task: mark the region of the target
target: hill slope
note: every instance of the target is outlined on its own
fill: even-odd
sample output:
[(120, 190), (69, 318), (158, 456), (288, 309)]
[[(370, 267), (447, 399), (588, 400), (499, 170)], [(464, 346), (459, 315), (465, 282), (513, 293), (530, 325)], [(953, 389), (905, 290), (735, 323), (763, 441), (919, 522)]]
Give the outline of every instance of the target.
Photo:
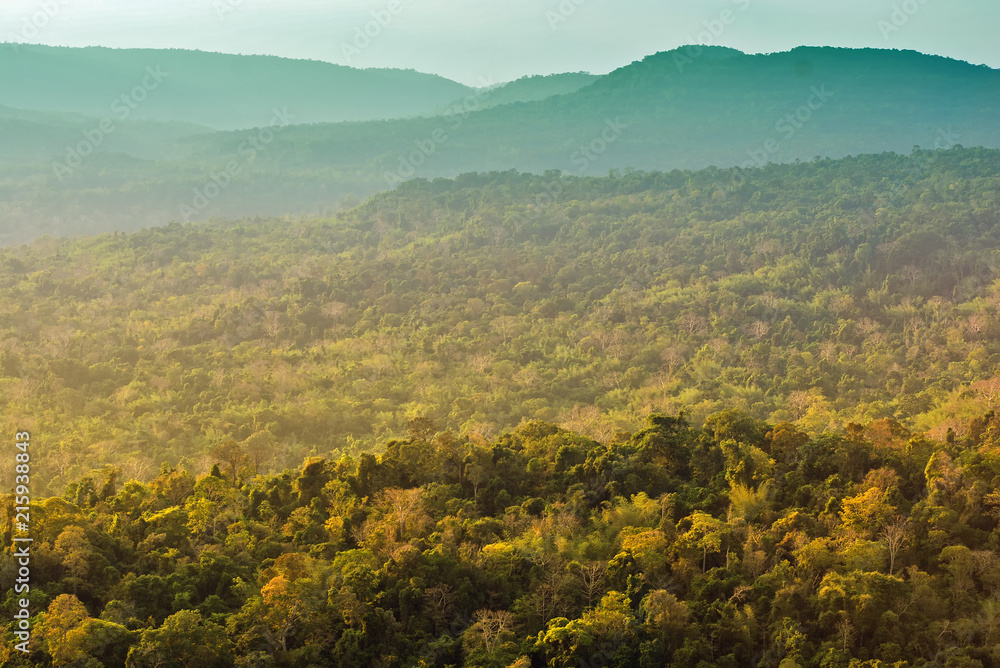
[[(515, 169), (539, 172), (552, 168), (580, 174), (602, 174), (612, 168), (660, 169), (746, 166), (886, 151), (907, 152), (916, 144), (927, 148), (955, 145), (1000, 147), (1000, 71), (948, 59), (907, 52), (802, 47), (787, 53), (750, 56), (729, 50), (691, 60), (683, 50), (658, 54), (601, 77), (596, 83), (569, 94), (520, 105), (504, 106), (467, 114), (461, 123), (430, 119), (371, 124), (294, 128), (278, 140), (294, 151), (274, 152), (273, 159), (287, 165), (322, 165), (344, 167), (362, 164), (357, 149), (363, 147), (363, 158), (384, 175), (450, 176), (469, 170)], [(420, 147), (439, 128), (445, 136), (432, 151)]]
[(109, 461), (140, 471), (164, 462), (198, 464), (202, 455), (231, 437), (241, 442), (260, 430), (274, 445), (275, 464), (292, 466), (307, 454), (370, 446), (376, 438), (401, 433), (412, 417), (426, 416), (443, 426), (487, 437), (527, 419), (554, 420), (602, 439), (633, 427), (649, 413), (686, 411), (696, 422), (725, 407), (814, 430), (891, 417), (921, 429), (960, 427), (995, 404), (1000, 351), (1000, 240), (1000, 151), (956, 150), (903, 156), (886, 155), (772, 167), (763, 170), (639, 173), (599, 179), (502, 173), (409, 184), (334, 219), (264, 220), (181, 226), (76, 241), (40, 240), (30, 247), (0, 252), (0, 400), (5, 430), (43, 423), (52, 446), (37, 483)]
[[(445, 116), (369, 122), (305, 125), (274, 123), (269, 130), (224, 132), (187, 138), (168, 136), (157, 153), (173, 157), (139, 165), (125, 156), (96, 157), (113, 149), (102, 147), (69, 174), (55, 174), (55, 162), (65, 163), (69, 148), (54, 152), (52, 142), (38, 141), (37, 155), (0, 165), (9, 187), (0, 204), (0, 219), (11, 239), (23, 241), (43, 233), (72, 234), (94, 230), (128, 229), (175, 220), (330, 211), (343, 199), (364, 197), (412, 177), (452, 176), (471, 171), (519, 169), (539, 173), (553, 168), (580, 175), (603, 174), (614, 168), (664, 169), (761, 164), (892, 150), (907, 154), (914, 145), (942, 149), (955, 145), (1000, 147), (1000, 71), (947, 59), (897, 51), (802, 48), (786, 53), (750, 56), (728, 49), (682, 50), (652, 56), (614, 72), (574, 92), (537, 101), (489, 107), (494, 99), (502, 101), (504, 88), (467, 94), (460, 112)], [(239, 171), (231, 178), (218, 176), (229, 164)], [(251, 152), (247, 147), (262, 137), (269, 140)], [(206, 55), (178, 52), (177, 58), (190, 59)], [(244, 60), (226, 56), (246, 71)], [(269, 67), (281, 60), (259, 60)]]
[[(0, 106), (0, 152), (8, 162), (37, 163), (40, 156), (65, 156), (68, 146), (74, 146), (100, 128), (101, 118), (76, 113), (28, 111)], [(163, 160), (182, 157), (176, 153), (183, 146), (177, 142), (183, 138), (202, 137), (215, 131), (210, 128), (189, 123), (133, 120), (115, 122), (113, 132), (100, 135), (100, 141), (94, 148), (98, 154), (109, 153), (132, 159), (130, 163), (145, 160)]]
[(266, 56), (248, 56), (173, 49), (113, 49), (101, 47), (76, 48), (18, 44), (17, 49), (0, 48), (0, 104), (17, 108), (79, 113), (99, 117), (115, 117), (127, 110), (130, 118), (193, 123), (220, 129), (248, 128), (266, 124), (275, 109), (287, 109), (297, 123), (337, 122), (404, 117), (430, 113), (449, 101), (472, 92), (468, 87), (438, 76), (402, 70), (378, 69), (362, 70), (328, 63)]
[(538, 101), (559, 95), (563, 95), (575, 92), (595, 82), (600, 76), (582, 72), (557, 74), (544, 76), (540, 75), (524, 77), (505, 84), (491, 91), (483, 106), (491, 107), (509, 104)]
[[(34, 628), (45, 640), (20, 653), (11, 642), (0, 646), (4, 668), (28, 668), (63, 663), (98, 666), (336, 666), (340, 668), (431, 666), (502, 668), (601, 666), (607, 668), (828, 666), (842, 668), (993, 667), (1000, 661), (994, 612), (1000, 583), (998, 507), (1000, 420), (992, 413), (971, 422), (969, 437), (931, 441), (885, 419), (847, 433), (811, 437), (787, 424), (766, 424), (726, 410), (695, 430), (680, 416), (650, 415), (641, 431), (601, 442), (536, 421), (489, 441), (469, 441), (415, 419), (406, 438), (390, 440), (383, 455), (307, 460), (277, 475), (257, 475), (263, 443), (222, 446), (209, 473), (166, 467), (150, 482), (123, 481), (113, 468), (74, 482), (62, 497), (32, 499), (32, 561), (31, 612), (47, 609)], [(16, 560), (18, 520), (1, 514), (4, 558)], [(42, 431), (17, 434), (36, 453)], [(18, 619), (5, 623), (13, 637)]]

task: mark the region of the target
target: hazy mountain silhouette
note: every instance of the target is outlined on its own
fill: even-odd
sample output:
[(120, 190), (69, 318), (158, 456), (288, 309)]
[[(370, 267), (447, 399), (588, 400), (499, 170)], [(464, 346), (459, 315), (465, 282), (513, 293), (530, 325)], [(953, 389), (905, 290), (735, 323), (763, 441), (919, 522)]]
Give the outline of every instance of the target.
[[(596, 175), (613, 168), (663, 169), (762, 165), (766, 163), (887, 151), (908, 152), (915, 144), (925, 147), (961, 145), (1000, 146), (1000, 71), (953, 60), (905, 51), (805, 48), (772, 55), (745, 55), (733, 50), (695, 47), (657, 54), (622, 68), (577, 91), (537, 101), (470, 112), (444, 119), (426, 118), (370, 123), (292, 127), (275, 142), (284, 147), (265, 158), (301, 168), (373, 169), (390, 182), (411, 177), (449, 176), (468, 171), (515, 169), (538, 172), (553, 169)], [(217, 135), (204, 149), (206, 154), (232, 151), (237, 136)]]
[(558, 95), (563, 95), (575, 92), (597, 81), (601, 76), (583, 72), (555, 74), (546, 76), (539, 75), (524, 77), (502, 85), (490, 91), (488, 95), (484, 97), (482, 107), (487, 108), (510, 104), (539, 101)]
[(219, 129), (251, 128), (268, 122), (274, 108), (287, 109), (297, 123), (307, 123), (396, 118), (430, 113), (473, 90), (440, 76), (395, 69), (359, 69), (323, 62), (254, 55), (247, 56), (174, 49), (115, 49), (100, 47), (77, 48), (28, 45), (0, 47), (0, 104), (18, 108), (82, 113), (99, 117), (118, 117), (127, 109), (131, 118), (197, 123)]
[[(495, 100), (522, 98), (586, 81), (575, 75), (520, 80), (502, 88), (447, 95), (451, 114), (379, 121), (303, 124), (301, 115), (285, 124), (273, 116), (258, 123), (269, 129), (186, 134), (179, 126), (155, 126), (163, 145), (109, 141), (67, 174), (57, 173), (74, 148), (68, 144), (61, 150), (35, 126), (37, 156), (29, 161), (30, 141), (16, 139), (20, 158), (13, 165), (0, 164), (11, 185), (0, 207), (7, 229), (29, 237), (40, 231), (68, 234), (105, 229), (131, 229), (181, 219), (326, 211), (345, 198), (355, 201), (411, 178), (449, 177), (468, 172), (516, 170), (539, 173), (551, 170), (594, 176), (616, 169), (666, 170), (760, 165), (889, 151), (908, 154), (913, 146), (944, 149), (956, 145), (1000, 148), (1000, 70), (910, 51), (801, 47), (785, 53), (749, 56), (728, 48), (687, 47), (646, 57), (570, 92), (532, 101), (489, 107)], [(280, 59), (225, 56), (235, 70), (264, 82), (272, 64), (293, 67)], [(176, 51), (178, 62), (212, 55)], [(448, 89), (450, 83), (431, 77), (434, 86)], [(66, 136), (67, 123), (60, 121), (60, 137)], [(424, 77), (395, 71), (392, 76)], [(153, 158), (138, 164), (134, 157)]]

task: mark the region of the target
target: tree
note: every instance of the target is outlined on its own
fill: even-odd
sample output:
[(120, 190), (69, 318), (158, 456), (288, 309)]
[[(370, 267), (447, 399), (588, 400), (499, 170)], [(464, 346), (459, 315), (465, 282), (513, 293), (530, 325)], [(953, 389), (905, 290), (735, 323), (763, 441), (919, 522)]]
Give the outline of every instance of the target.
[(298, 623), (306, 610), (289, 580), (282, 575), (278, 575), (271, 579), (261, 590), (261, 598), (266, 610), (266, 623), (273, 635), (272, 643), (283, 651), (287, 651), (287, 641), (289, 633)]
[(81, 651), (69, 634), (90, 618), (87, 608), (74, 595), (62, 594), (55, 598), (41, 617), (41, 628), (39, 634), (53, 660), (53, 665), (67, 665), (81, 660)]
[(771, 490), (770, 481), (764, 481), (757, 490), (736, 483), (732, 483), (729, 495), (731, 506), (731, 514), (733, 518), (740, 518), (749, 523), (756, 521), (762, 513), (766, 512), (770, 506), (769, 498)]
[(76, 526), (71, 526), (58, 535), (54, 550), (62, 557), (62, 563), (68, 575), (66, 580), (72, 583), (75, 595), (79, 584), (84, 583), (90, 569), (88, 561), (93, 553), (93, 549), (82, 527)]
[(489, 656), (493, 656), (498, 650), (502, 644), (511, 638), (514, 625), (512, 616), (510, 612), (503, 610), (496, 611), (487, 609), (483, 609), (476, 612), (473, 617), (473, 623), (463, 635), (468, 652), (472, 653), (481, 650)]
[(666, 578), (668, 550), (670, 544), (663, 532), (657, 529), (642, 531), (634, 527), (628, 527), (620, 533), (622, 549), (631, 553), (635, 558), (646, 580), (655, 582)]
[(426, 604), (430, 610), (430, 614), (434, 624), (434, 630), (437, 634), (453, 612), (458, 601), (458, 598), (451, 586), (446, 583), (425, 589), (424, 596)]
[(438, 429), (432, 420), (425, 416), (412, 418), (407, 424), (407, 433), (410, 438), (426, 443), (437, 433)]
[(135, 639), (136, 633), (119, 624), (92, 618), (86, 620), (67, 634), (64, 650), (74, 657), (77, 664), (95, 668), (112, 665), (122, 665), (126, 660), (128, 651)]
[(253, 475), (258, 475), (266, 462), (274, 458), (274, 453), (276, 448), (277, 440), (271, 432), (266, 430), (254, 432), (244, 441), (243, 448), (246, 455), (246, 462), (250, 472)]
[(207, 535), (214, 540), (222, 530), (239, 519), (247, 499), (238, 491), (221, 479), (206, 475), (197, 482), (193, 496), (186, 501), (185, 508), (188, 514), (188, 526), (193, 533)]
[(388, 510), (396, 526), (396, 540), (405, 541), (411, 529), (416, 529), (420, 525), (423, 514), (423, 491), (419, 488), (408, 489), (388, 488), (379, 493), (377, 500), (377, 504)]
[(897, 516), (889, 522), (884, 522), (882, 526), (882, 539), (885, 543), (889, 556), (889, 567), (888, 574), (893, 576), (895, 568), (895, 563), (898, 556), (907, 539), (909, 524), (909, 520), (901, 516)]
[(683, 639), (689, 624), (690, 612), (687, 606), (672, 594), (664, 590), (656, 590), (649, 593), (643, 600), (640, 607), (645, 619), (645, 627), (648, 633), (662, 642), (667, 651), (671, 651), (679, 646)]
[(225, 668), (232, 665), (231, 647), (223, 628), (213, 622), (204, 620), (198, 612), (191, 610), (182, 610), (167, 618), (160, 627), (147, 629), (142, 632), (139, 643), (129, 651), (125, 668)]
[(364, 621), (367, 608), (363, 602), (358, 598), (352, 587), (348, 585), (344, 585), (337, 591), (335, 595), (331, 594), (331, 603), (333, 607), (340, 615), (347, 626), (352, 627), (356, 627), (362, 625)]
[(583, 591), (586, 597), (586, 606), (591, 608), (596, 597), (602, 594), (607, 580), (607, 563), (602, 561), (589, 561), (582, 563), (578, 563), (574, 562), (577, 574), (580, 579)]
[[(249, 645), (245, 637), (263, 638), (272, 651), (286, 652), (290, 650), (289, 642), (292, 632), (297, 630), (308, 645), (309, 636), (320, 632), (326, 618), (320, 614), (330, 601), (350, 625), (359, 623), (365, 611), (356, 592), (364, 594), (348, 577), (343, 579), (338, 589), (328, 586), (329, 570), (319, 562), (302, 553), (290, 552), (278, 557), (271, 568), (264, 571), (264, 577), (270, 578), (257, 595), (249, 595), (238, 616), (246, 630), (241, 645)], [(337, 558), (346, 560), (355, 555), (344, 553)]]
[(714, 552), (720, 549), (726, 526), (724, 522), (706, 513), (698, 511), (678, 523), (678, 531), (682, 530), (682, 525), (688, 525), (687, 530), (680, 534), (678, 539), (702, 552), (702, 572), (705, 572), (707, 563), (707, 555), (710, 551)]
[(866, 491), (853, 497), (845, 498), (842, 503), (841, 515), (843, 528), (855, 536), (865, 538), (873, 537), (896, 516), (897, 509), (889, 503), (887, 492), (877, 487), (872, 487)]
[(186, 470), (170, 469), (164, 468), (160, 475), (149, 484), (155, 492), (160, 495), (171, 505), (180, 505), (194, 490), (195, 480)]
[(583, 661), (602, 660), (606, 666), (612, 658), (611, 652), (634, 657), (612, 665), (635, 665), (633, 641), (637, 630), (637, 623), (628, 597), (621, 592), (611, 591), (606, 594), (596, 608), (584, 612), (579, 619), (556, 618), (549, 621), (547, 629), (539, 633), (537, 646), (550, 660), (549, 665), (558, 666), (580, 665)]
[(230, 482), (235, 486), (238, 485), (238, 478), (241, 468), (248, 460), (246, 452), (243, 449), (236, 441), (229, 439), (212, 450), (211, 456), (222, 463), (228, 469)]

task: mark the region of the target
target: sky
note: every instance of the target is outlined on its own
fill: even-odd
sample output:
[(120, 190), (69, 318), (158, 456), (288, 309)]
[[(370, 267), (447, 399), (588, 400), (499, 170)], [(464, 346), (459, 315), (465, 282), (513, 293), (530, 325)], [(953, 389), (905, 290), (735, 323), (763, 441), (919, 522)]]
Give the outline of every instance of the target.
[(801, 45), (911, 49), (1000, 68), (1000, 44), (993, 34), (1000, 23), (1000, 0), (327, 0), (0, 0), (0, 41), (72, 46), (176, 48), (314, 59), (358, 67), (395, 67), (439, 74), (472, 86), (492, 84), (528, 75), (580, 71), (602, 74), (651, 54), (691, 43), (725, 45), (751, 53), (782, 52)]

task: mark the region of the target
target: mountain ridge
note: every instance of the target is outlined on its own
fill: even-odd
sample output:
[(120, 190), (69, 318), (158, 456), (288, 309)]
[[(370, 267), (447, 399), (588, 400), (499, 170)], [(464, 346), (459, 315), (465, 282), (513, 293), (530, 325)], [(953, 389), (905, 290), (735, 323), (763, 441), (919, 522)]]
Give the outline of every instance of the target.
[[(914, 147), (1000, 146), (1000, 70), (913, 51), (804, 47), (776, 54), (742, 54), (734, 50), (691, 47), (657, 53), (607, 74), (576, 91), (539, 100), (490, 107), (491, 90), (472, 91), (450, 115), (385, 120), (303, 124), (300, 117), (274, 131), (260, 129), (269, 139), (263, 151), (240, 152), (254, 131), (234, 130), (190, 136), (164, 132), (162, 146), (144, 146), (147, 156), (169, 156), (141, 166), (114, 166), (93, 157), (57, 179), (52, 162), (65, 163), (71, 150), (52, 151), (52, 144), (39, 141), (35, 160), (24, 159), (31, 146), (21, 145), (18, 161), (0, 167), (11, 174), (7, 200), (0, 203), (11, 238), (29, 239), (42, 233), (78, 234), (81, 230), (135, 229), (137, 215), (144, 225), (217, 216), (276, 215), (329, 211), (413, 178), (453, 177), (463, 173), (515, 170), (539, 174), (551, 170), (592, 177), (616, 168), (661, 171), (737, 166), (745, 169), (816, 158), (893, 152), (907, 155)], [(238, 174), (218, 176), (232, 162)], [(217, 195), (205, 198), (205, 187)]]
[(262, 55), (241, 55), (185, 49), (114, 49), (106, 47), (52, 47), (37, 45), (17, 45), (17, 49), (0, 49), (0, 105), (105, 115), (110, 101), (141, 83), (146, 67), (161, 67), (165, 72), (162, 91), (152, 91), (134, 109), (136, 116), (153, 120), (194, 122), (219, 129), (249, 128), (264, 122), (273, 105), (297, 108), (300, 122), (359, 120), (413, 116), (431, 112), (444, 103), (472, 92), (471, 88), (440, 76), (408, 70), (385, 68), (362, 69), (321, 61)]

